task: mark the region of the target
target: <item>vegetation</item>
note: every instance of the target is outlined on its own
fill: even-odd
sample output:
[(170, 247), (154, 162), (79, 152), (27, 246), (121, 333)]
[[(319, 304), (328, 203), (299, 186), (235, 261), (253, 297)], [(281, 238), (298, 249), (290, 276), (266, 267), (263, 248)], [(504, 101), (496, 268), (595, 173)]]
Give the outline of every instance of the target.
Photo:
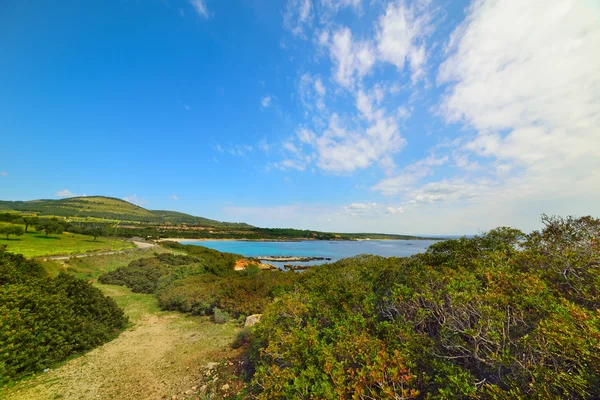
[(62, 234), (65, 229), (65, 224), (59, 221), (55, 218), (49, 220), (47, 219), (39, 221), (36, 225), (36, 231), (45, 232), (46, 236), (50, 234)]
[(4, 225), (0, 226), (0, 235), (5, 235), (7, 240), (8, 240), (10, 235), (21, 236), (23, 235), (25, 231), (21, 226), (17, 225)]
[(151, 211), (120, 199), (102, 196), (89, 196), (85, 197), (77, 197), (55, 200), (13, 201), (0, 201), (0, 210), (34, 213), (44, 216), (77, 217), (89, 217), (113, 220), (143, 222), (157, 224), (188, 224), (219, 228), (225, 227), (248, 228), (252, 226), (246, 224), (242, 224), (221, 222), (177, 212), (160, 210)]
[(74, 354), (88, 350), (111, 339), (118, 330), (123, 328), (127, 321), (123, 313), (112, 300), (104, 296), (100, 291), (89, 284), (70, 275), (62, 273), (57, 278), (50, 278), (39, 264), (22, 256), (6, 252), (4, 246), (0, 246), (0, 337), (0, 384), (4, 384), (21, 376), (40, 371)]
[(90, 237), (73, 233), (54, 234), (47, 236), (41, 232), (32, 232), (30, 228), (30, 231), (19, 238), (19, 240), (13, 240), (0, 239), (0, 243), (6, 245), (8, 251), (22, 254), (27, 257), (32, 257), (75, 254), (79, 254), (97, 251), (104, 251), (130, 249), (136, 246), (132, 243), (118, 239), (100, 238), (94, 242)]
[(222, 320), (226, 314), (236, 318), (241, 316), (259, 313), (278, 295), (291, 288), (297, 276), (292, 272), (270, 271), (261, 271), (258, 267), (250, 265), (245, 271), (234, 271), (235, 262), (242, 257), (234, 254), (223, 253), (200, 246), (187, 246), (176, 243), (167, 243), (168, 248), (187, 251), (187, 255), (162, 254), (156, 256), (133, 261), (129, 265), (101, 275), (99, 279), (101, 283), (127, 286), (135, 292), (156, 294), (162, 309), (179, 311), (196, 315), (218, 315), (215, 319)]
[(162, 238), (168, 237), (257, 240), (336, 240), (373, 239), (424, 239), (419, 237), (407, 235), (396, 235), (369, 233), (336, 233), (307, 230), (272, 228), (259, 228), (243, 223), (222, 222), (173, 211), (161, 210), (148, 210), (119, 199), (100, 196), (90, 196), (55, 200), (15, 201), (0, 201), (0, 210), (8, 210), (0, 215), (0, 221), (24, 223), (26, 228), (40, 224), (49, 224), (48, 219), (59, 218), (54, 221), (65, 225), (63, 229), (76, 233), (90, 235), (94, 238), (105, 235), (110, 231), (113, 236), (127, 237)]
[(254, 333), (249, 352), (251, 388), (257, 398), (440, 398), (522, 399), (597, 398), (600, 393), (600, 221), (592, 218), (544, 218), (545, 230), (527, 235), (515, 229), (499, 228), (472, 239), (450, 240), (433, 245), (426, 253), (407, 258), (387, 258), (364, 256), (345, 260), (303, 273), (296, 291), (278, 297), (266, 310)]

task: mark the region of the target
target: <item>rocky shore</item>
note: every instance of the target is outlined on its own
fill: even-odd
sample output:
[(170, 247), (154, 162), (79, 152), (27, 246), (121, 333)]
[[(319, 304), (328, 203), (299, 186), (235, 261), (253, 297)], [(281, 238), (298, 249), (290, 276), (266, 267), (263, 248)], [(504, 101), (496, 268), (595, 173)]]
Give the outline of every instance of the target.
[(253, 257), (262, 261), (285, 262), (298, 262), (319, 261), (330, 261), (332, 258), (322, 257), (315, 257), (293, 256), (262, 256), (258, 257)]

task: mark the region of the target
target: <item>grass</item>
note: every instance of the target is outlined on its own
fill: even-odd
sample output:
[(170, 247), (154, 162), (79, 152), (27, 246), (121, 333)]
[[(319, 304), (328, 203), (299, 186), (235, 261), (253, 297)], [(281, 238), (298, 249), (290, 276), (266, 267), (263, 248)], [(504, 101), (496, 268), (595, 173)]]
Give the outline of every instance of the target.
[(139, 293), (135, 293), (125, 286), (111, 285), (106, 285), (98, 283), (94, 283), (95, 286), (104, 292), (104, 294), (110, 297), (123, 309), (130, 320), (134, 324), (140, 321), (144, 316), (151, 315), (159, 315), (163, 313), (159, 308), (157, 299), (154, 295)]
[(116, 269), (123, 266), (127, 266), (131, 261), (146, 257), (151, 257), (158, 253), (170, 252), (169, 250), (159, 246), (154, 248), (146, 249), (141, 249), (134, 252), (130, 252), (107, 255), (96, 255), (88, 257), (56, 261), (49, 260), (42, 263), (48, 272), (53, 276), (57, 275), (61, 271), (69, 271), (79, 278), (87, 280), (95, 280), (102, 274)]
[(7, 251), (23, 254), (26, 257), (35, 257), (57, 255), (62, 255), (79, 254), (98, 251), (104, 251), (119, 250), (135, 248), (133, 243), (118, 239), (106, 238), (102, 237), (94, 241), (88, 236), (70, 233), (66, 232), (62, 234), (45, 236), (44, 232), (36, 232), (32, 231), (30, 226), (30, 231), (19, 237), (11, 236), (9, 240), (4, 237), (0, 238), (0, 245), (7, 245)]

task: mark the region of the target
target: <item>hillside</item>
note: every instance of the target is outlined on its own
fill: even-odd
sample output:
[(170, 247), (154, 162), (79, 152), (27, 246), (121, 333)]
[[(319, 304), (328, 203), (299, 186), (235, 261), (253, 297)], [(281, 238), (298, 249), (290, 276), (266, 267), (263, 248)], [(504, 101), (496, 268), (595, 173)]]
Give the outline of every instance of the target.
[(27, 201), (0, 201), (0, 210), (9, 211), (29, 212), (44, 216), (81, 217), (88, 217), (140, 222), (156, 224), (189, 224), (220, 228), (230, 227), (251, 228), (248, 224), (225, 223), (183, 213), (162, 210), (152, 211), (120, 199), (102, 196), (90, 196), (88, 197), (75, 197), (56, 200), (46, 199)]
[(245, 223), (238, 223), (222, 222), (192, 215), (175, 211), (161, 210), (150, 210), (155, 215), (161, 217), (163, 221), (175, 224), (190, 224), (216, 228), (229, 227), (248, 229), (254, 227)]

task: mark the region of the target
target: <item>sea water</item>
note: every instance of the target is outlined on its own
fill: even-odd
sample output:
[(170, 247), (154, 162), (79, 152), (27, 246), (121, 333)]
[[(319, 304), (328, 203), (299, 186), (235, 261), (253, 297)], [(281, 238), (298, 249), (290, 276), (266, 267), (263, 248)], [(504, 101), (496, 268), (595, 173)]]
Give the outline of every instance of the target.
[(371, 254), (389, 257), (403, 257), (423, 252), (432, 244), (438, 242), (434, 240), (370, 240), (348, 241), (323, 241), (319, 240), (303, 241), (275, 242), (220, 240), (207, 240), (205, 241), (185, 241), (180, 243), (184, 244), (199, 245), (223, 252), (234, 253), (249, 257), (289, 256), (308, 257), (319, 257), (330, 258), (331, 261), (288, 262), (279, 262), (265, 261), (280, 268), (285, 264), (302, 265), (315, 265), (327, 262), (333, 262), (343, 258), (351, 257), (361, 254)]

